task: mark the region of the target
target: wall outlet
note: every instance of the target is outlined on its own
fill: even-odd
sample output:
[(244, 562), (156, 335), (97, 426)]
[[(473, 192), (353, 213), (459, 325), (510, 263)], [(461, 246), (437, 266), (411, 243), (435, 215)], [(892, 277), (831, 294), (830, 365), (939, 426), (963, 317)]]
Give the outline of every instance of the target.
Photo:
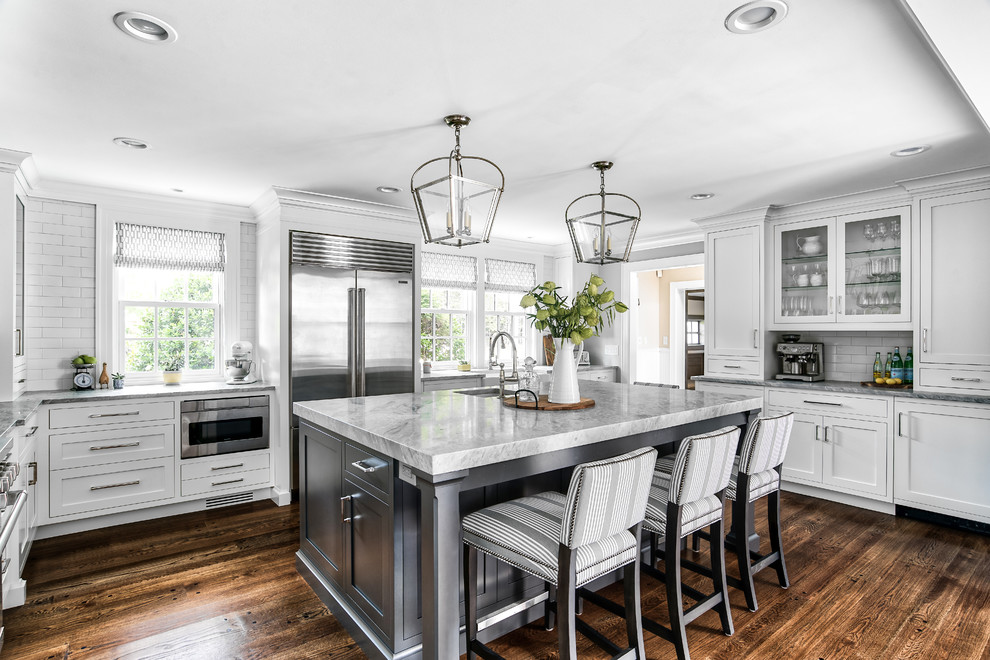
[(610, 345), (605, 345), (604, 350), (604, 355), (614, 356), (618, 355), (618, 345), (614, 344), (608, 344)]
[(400, 463), (399, 468), (399, 476), (400, 480), (404, 481), (414, 486), (417, 484), (417, 479), (411, 467)]
[(665, 346), (669, 345), (669, 337), (667, 336), (663, 336), (663, 345)]

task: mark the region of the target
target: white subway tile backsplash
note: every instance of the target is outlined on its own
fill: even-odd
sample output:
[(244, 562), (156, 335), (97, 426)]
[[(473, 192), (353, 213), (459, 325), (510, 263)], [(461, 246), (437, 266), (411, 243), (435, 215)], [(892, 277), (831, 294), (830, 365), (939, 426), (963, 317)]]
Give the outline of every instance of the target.
[(880, 352), (882, 361), (886, 361), (886, 352), (893, 352), (895, 345), (900, 348), (903, 358), (912, 342), (912, 332), (905, 331), (800, 331), (801, 341), (824, 343), (824, 372), (827, 379), (845, 381), (864, 381), (871, 380), (875, 353)]
[(77, 246), (67, 246), (59, 244), (44, 244), (42, 247), (42, 253), (47, 255), (70, 256), (82, 256), (82, 248)]

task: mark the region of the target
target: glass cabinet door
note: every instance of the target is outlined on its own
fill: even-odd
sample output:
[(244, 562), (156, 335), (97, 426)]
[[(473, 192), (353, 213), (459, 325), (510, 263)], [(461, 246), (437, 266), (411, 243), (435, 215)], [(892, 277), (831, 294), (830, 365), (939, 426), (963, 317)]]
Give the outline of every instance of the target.
[(910, 215), (908, 207), (878, 212), (864, 213), (840, 217), (837, 226), (843, 254), (838, 292), (839, 321), (847, 323), (866, 323), (890, 321), (905, 321), (910, 319)]
[(776, 283), (778, 293), (775, 297), (775, 322), (784, 324), (828, 321), (834, 318), (833, 292), (834, 278), (829, 261), (835, 245), (834, 240), (833, 222), (817, 220), (778, 226), (775, 231)]

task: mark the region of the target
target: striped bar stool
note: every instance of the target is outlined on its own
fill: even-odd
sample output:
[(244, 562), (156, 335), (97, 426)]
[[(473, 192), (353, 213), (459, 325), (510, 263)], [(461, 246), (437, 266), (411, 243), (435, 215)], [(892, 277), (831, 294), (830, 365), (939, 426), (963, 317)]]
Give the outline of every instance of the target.
[[(744, 592), (748, 608), (756, 612), (758, 608), (753, 579), (755, 574), (770, 566), (775, 569), (781, 587), (787, 588), (789, 584), (784, 557), (780, 529), (780, 471), (787, 449), (793, 425), (793, 412), (778, 416), (759, 418), (750, 426), (740, 452), (733, 466), (733, 473), (725, 496), (732, 501), (732, 519), (738, 538), (733, 542), (726, 541), (726, 547), (736, 552), (741, 579), (728, 578), (728, 584)], [(745, 541), (753, 527), (752, 510), (749, 504), (763, 497), (768, 497), (767, 510), (771, 551), (767, 556), (751, 550)], [(698, 537), (705, 534), (696, 534), (692, 541), (694, 550), (698, 549)], [(707, 574), (703, 566), (693, 565), (694, 570)]]
[[(576, 629), (604, 648), (616, 658), (645, 659), (640, 611), (639, 566), (640, 532), (657, 454), (653, 448), (645, 448), (613, 458), (580, 465), (575, 468), (566, 496), (555, 492), (547, 492), (494, 505), (470, 514), (463, 519), (465, 607), (467, 634), (467, 658), (502, 658), (477, 639), (477, 555), (480, 551), (545, 580), (552, 596), (556, 592), (556, 607), (559, 617), (558, 636), (561, 659), (576, 659)], [(592, 592), (578, 588), (597, 578), (626, 565), (624, 580), (628, 648), (620, 648), (587, 624), (575, 618), (575, 600), (579, 594), (586, 596)]]
[[(708, 610), (717, 609), (724, 635), (732, 635), (733, 631), (726, 583), (724, 549), (721, 542), (711, 544), (711, 571), (714, 593), (705, 594), (681, 583), (682, 540), (697, 530), (710, 526), (711, 538), (722, 539), (724, 502), (740, 432), (737, 427), (727, 427), (710, 433), (684, 438), (676, 455), (662, 457), (657, 462), (643, 527), (651, 533), (650, 550), (650, 564), (642, 567), (644, 573), (665, 582), (671, 628), (667, 628), (654, 621), (644, 618), (643, 625), (647, 630), (674, 643), (679, 660), (688, 660), (689, 654), (685, 630), (686, 625)], [(664, 540), (665, 573), (656, 569), (658, 539), (661, 535)], [(683, 608), (682, 594), (698, 601), (685, 612)]]

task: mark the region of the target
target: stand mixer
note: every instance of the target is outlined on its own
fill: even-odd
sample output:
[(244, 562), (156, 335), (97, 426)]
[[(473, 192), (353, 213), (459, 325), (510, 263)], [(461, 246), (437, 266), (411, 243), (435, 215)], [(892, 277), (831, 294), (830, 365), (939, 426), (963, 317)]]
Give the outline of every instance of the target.
[(232, 358), (225, 360), (226, 376), (226, 383), (234, 385), (255, 383), (257, 379), (255, 372), (255, 364), (253, 360), (253, 346), (251, 342), (245, 341), (238, 341), (233, 343), (230, 350)]

